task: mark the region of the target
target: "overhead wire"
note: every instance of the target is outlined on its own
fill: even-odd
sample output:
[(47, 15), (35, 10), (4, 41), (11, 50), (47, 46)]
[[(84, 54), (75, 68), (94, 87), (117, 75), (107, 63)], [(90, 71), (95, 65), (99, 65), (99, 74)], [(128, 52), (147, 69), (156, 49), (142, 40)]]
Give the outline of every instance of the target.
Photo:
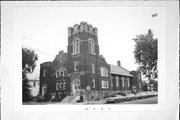
[(25, 36), (22, 36), (23, 40), (27, 40), (35, 42), (46, 46), (50, 47), (54, 49), (57, 48), (55, 49), (60, 49), (56, 47), (42, 42), (38, 40), (33, 39)]
[[(54, 60), (56, 57), (56, 55), (50, 54), (46, 52), (33, 48), (25, 45), (21, 45), (24, 46), (26, 48), (28, 48), (32, 50), (38, 51), (51, 56), (55, 57)], [(92, 61), (104, 63), (106, 62), (102, 62), (102, 61), (91, 58), (88, 58), (89, 59), (94, 60)], [(73, 63), (75, 63), (73, 61), (66, 59), (66, 61)], [(83, 64), (79, 62), (78, 61), (78, 65), (85, 65)], [(94, 67), (95, 70), (100, 70), (98, 68)], [(86, 58), (87, 58), (86, 56), (82, 55), (80, 56)], [(90, 68), (91, 68), (93, 67), (87, 66), (85, 67)]]
[(30, 47), (26, 45), (21, 45), (24, 46), (26, 48), (40, 52), (48, 55), (53, 56), (55, 57), (56, 55), (51, 54), (40, 50), (35, 48)]
[[(29, 48), (29, 49), (37, 51), (48, 55), (51, 56), (55, 57), (54, 60), (56, 57), (56, 55), (48, 53), (49, 52), (45, 52), (36, 48), (33, 48), (26, 45), (21, 45), (25, 47), (25, 48)], [(80, 56), (87, 59), (89, 59), (90, 59), (96, 62), (102, 63), (105, 64), (105, 62), (101, 60), (94, 59), (89, 57), (87, 58), (87, 56), (83, 55)], [(30, 40), (38, 43), (41, 44), (48, 46), (53, 48), (53, 47), (48, 45), (36, 40), (27, 38), (28, 37), (23, 36), (21, 36), (27, 40)], [(72, 63), (74, 63), (74, 62), (67, 59), (65, 60)], [(95, 70), (100, 70), (98, 68), (94, 67)], [(78, 62), (79, 65), (85, 65), (83, 64)], [(85, 67), (91, 68), (93, 67), (87, 66)], [(100, 57), (99, 55), (98, 57)], [(103, 59), (105, 59), (104, 57)]]

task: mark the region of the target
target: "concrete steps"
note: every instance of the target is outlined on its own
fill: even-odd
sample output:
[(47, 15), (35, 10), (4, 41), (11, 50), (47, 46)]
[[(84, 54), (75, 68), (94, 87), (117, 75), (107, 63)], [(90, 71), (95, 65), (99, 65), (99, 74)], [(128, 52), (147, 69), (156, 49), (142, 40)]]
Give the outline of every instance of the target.
[(80, 96), (74, 96), (74, 98), (69, 102), (72, 103), (76, 103), (76, 101), (80, 99)]
[(71, 101), (69, 101), (71, 96), (67, 96), (59, 103), (69, 103)]
[(76, 103), (77, 100), (79, 100), (80, 96), (67, 96), (59, 103)]

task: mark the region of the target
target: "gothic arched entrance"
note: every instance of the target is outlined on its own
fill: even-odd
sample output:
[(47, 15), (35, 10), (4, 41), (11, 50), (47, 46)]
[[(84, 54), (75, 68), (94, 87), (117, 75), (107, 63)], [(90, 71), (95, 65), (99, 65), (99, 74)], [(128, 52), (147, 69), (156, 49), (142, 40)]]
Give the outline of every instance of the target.
[(73, 95), (79, 95), (80, 93), (80, 80), (78, 79), (74, 79), (76, 80), (73, 80), (71, 84), (72, 90)]
[(42, 90), (41, 88), (42, 92), (42, 96), (44, 96), (46, 94), (47, 90), (47, 84), (45, 82), (42, 86)]

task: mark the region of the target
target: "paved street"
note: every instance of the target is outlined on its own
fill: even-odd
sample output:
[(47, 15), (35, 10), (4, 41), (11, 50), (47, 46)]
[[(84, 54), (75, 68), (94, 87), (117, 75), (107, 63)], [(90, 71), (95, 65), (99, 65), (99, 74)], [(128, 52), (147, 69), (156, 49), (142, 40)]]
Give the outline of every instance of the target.
[(129, 101), (118, 103), (119, 104), (157, 104), (158, 102), (158, 97), (150, 97), (152, 98), (148, 98), (139, 100)]

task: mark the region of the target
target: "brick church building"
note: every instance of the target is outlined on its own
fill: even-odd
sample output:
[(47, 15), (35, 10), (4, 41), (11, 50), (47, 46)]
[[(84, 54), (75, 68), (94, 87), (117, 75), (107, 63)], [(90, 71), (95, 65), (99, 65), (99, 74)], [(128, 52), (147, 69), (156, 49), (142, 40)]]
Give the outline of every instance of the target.
[(117, 66), (108, 64), (103, 56), (99, 52), (99, 46), (98, 41), (97, 28), (90, 25), (85, 22), (80, 23), (68, 28), (68, 40), (67, 53), (60, 51), (59, 53), (52, 62), (45, 62), (40, 65), (40, 87), (39, 91), (42, 96), (48, 95), (49, 99), (53, 99), (56, 93), (60, 97), (58, 98), (63, 99), (68, 96), (70, 101), (82, 95), (84, 100), (90, 99), (91, 100), (97, 100), (105, 98), (105, 96), (112, 94), (116, 94), (116, 93), (121, 91), (132, 92), (134, 85), (136, 88), (138, 84), (139, 87), (141, 83), (133, 82), (133, 75), (127, 70), (121, 67), (119, 60)]

